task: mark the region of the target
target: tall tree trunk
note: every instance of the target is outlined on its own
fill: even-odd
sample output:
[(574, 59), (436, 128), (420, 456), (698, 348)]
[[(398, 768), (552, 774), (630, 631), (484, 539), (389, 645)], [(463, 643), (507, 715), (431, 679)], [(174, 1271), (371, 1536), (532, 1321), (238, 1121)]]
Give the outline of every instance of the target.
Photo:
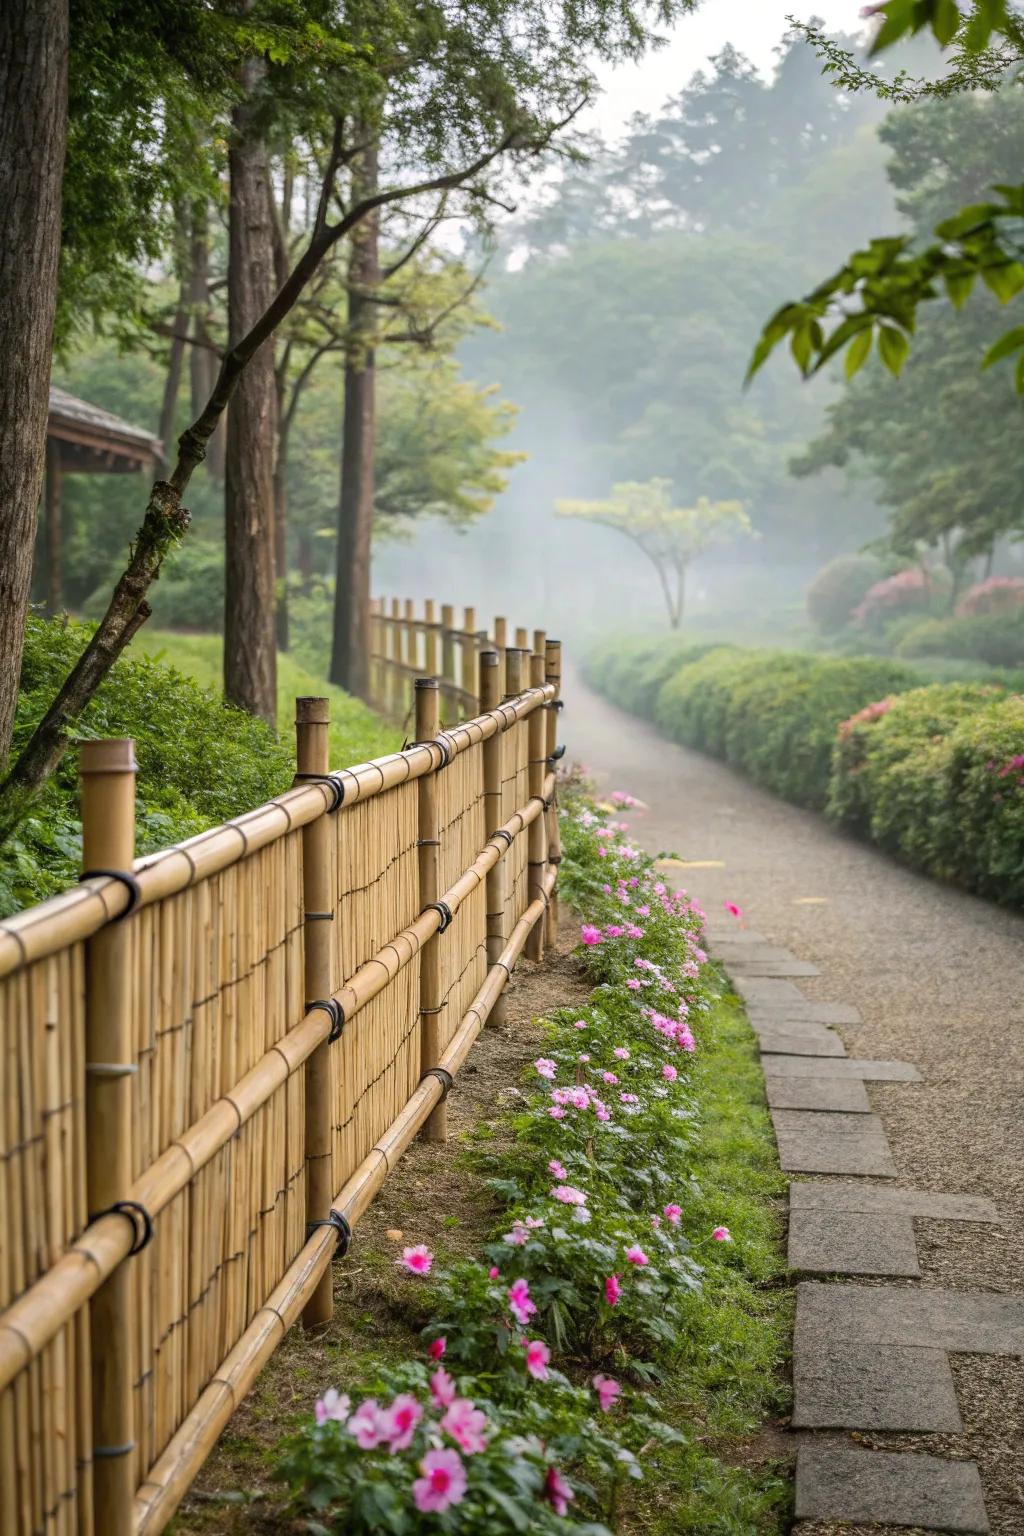
[(47, 442), (45, 484), (45, 561), (46, 609), (48, 616), (54, 617), (61, 609), (63, 590), (63, 480), (59, 442), (55, 438)]
[[(224, 660), (225, 695), (229, 701), (274, 725), (276, 721), (275, 575), (274, 566), (274, 463), (276, 439), (276, 391), (273, 346), (265, 341), (242, 374), (228, 409), (225, 498), (226, 564)], [(267, 149), (255, 126), (251, 95), (259, 82), (262, 66), (252, 60), (243, 67), (243, 82), (248, 98), (235, 109), (229, 161), (230, 185), (228, 298), (230, 348), (240, 341), (270, 304), (276, 292), (269, 170)]]
[(61, 228), (61, 199), (67, 128), (68, 0), (5, 0), (0, 7), (0, 203), (5, 217), (0, 247), (0, 523), (0, 765), (6, 760), (10, 747), (30, 593), (35, 539), (45, 462), (49, 387)]
[(286, 415), (284, 401), (279, 392), (276, 401), (279, 427), (274, 474), (274, 541), (276, 584), (275, 632), (278, 651), (285, 652), (289, 650), (290, 634), (287, 583), (288, 561), (288, 540), (287, 471), (290, 423)]
[[(371, 554), (375, 482), (375, 360), (373, 343), (376, 320), (374, 293), (380, 281), (379, 218), (374, 213), (353, 230), (349, 266), (349, 321), (344, 378), (344, 410), (333, 635), (330, 680), (365, 699), (369, 692), (369, 654)], [(377, 146), (372, 144), (362, 156), (358, 196), (370, 196), (377, 187), (378, 167)]]
[[(210, 301), (209, 226), (209, 209), (204, 199), (193, 202), (190, 259), (191, 278), (189, 304), (193, 318), (191, 333), (199, 344), (192, 347), (190, 359), (191, 417), (194, 421), (201, 413), (214, 388), (219, 366), (218, 356), (211, 348), (212, 336), (209, 324)], [(216, 481), (222, 482), (225, 474), (224, 429), (219, 423), (207, 444), (205, 462), (207, 470)]]

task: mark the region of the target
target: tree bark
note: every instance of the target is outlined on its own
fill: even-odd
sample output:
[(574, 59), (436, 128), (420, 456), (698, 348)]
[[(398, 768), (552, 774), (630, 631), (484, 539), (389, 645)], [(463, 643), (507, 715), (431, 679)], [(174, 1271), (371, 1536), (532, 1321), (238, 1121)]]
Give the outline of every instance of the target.
[[(353, 231), (349, 267), (349, 321), (344, 378), (344, 406), (341, 478), (336, 556), (336, 581), (330, 681), (365, 699), (369, 694), (369, 660), (371, 553), (375, 489), (375, 359), (373, 343), (376, 320), (374, 293), (380, 282), (379, 217), (375, 211)], [(359, 196), (371, 196), (377, 190), (378, 154), (374, 143), (362, 155)]]
[[(225, 509), (226, 559), (224, 663), (224, 691), (228, 701), (276, 726), (275, 568), (274, 563), (274, 465), (276, 438), (276, 390), (273, 345), (264, 341), (240, 377), (228, 410), (226, 454)], [(251, 60), (242, 68), (247, 97), (235, 110), (229, 160), (230, 186), (228, 296), (229, 350), (239, 343), (273, 301), (276, 292), (270, 175), (267, 149), (255, 125), (252, 92), (259, 86), (261, 64)]]
[(0, 510), (0, 766), (10, 750), (31, 584), (34, 547), (45, 461), (49, 387), (60, 245), (62, 185), (67, 129), (68, 0), (6, 0), (0, 8), (0, 201), (5, 226), (0, 245)]
[(47, 442), (45, 484), (45, 558), (46, 608), (48, 616), (53, 617), (59, 612), (62, 604), (63, 548), (63, 510), (62, 473), (59, 441), (52, 439)]
[[(209, 322), (210, 307), (209, 210), (205, 201), (195, 200), (192, 211), (190, 263), (191, 277), (189, 304), (192, 315), (191, 332), (198, 344), (191, 348), (190, 364), (191, 416), (194, 421), (200, 415), (215, 386), (219, 362), (217, 354), (211, 347), (212, 339)], [(207, 443), (205, 463), (209, 474), (219, 482), (223, 482), (225, 472), (223, 427), (218, 424)]]

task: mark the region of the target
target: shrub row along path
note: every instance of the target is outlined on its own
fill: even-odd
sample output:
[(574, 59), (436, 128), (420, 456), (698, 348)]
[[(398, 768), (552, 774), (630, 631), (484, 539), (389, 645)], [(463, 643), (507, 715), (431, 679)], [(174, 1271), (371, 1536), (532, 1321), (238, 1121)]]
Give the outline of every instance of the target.
[[(667, 742), (651, 727), (606, 703), (573, 677), (567, 685), (566, 737), (602, 788), (629, 790), (650, 806), (635, 832), (646, 849), (683, 851), (678, 877), (708, 912), (711, 942), (746, 1001), (759, 1041), (782, 1167), (791, 1174), (788, 1260), (797, 1277), (793, 1429), (797, 1453), (797, 1531), (802, 1536), (918, 1531), (1024, 1533), (1024, 1063), (1024, 919), (903, 869), (883, 855), (834, 832), (824, 819), (778, 801), (720, 763)], [(727, 900), (742, 907), (741, 921), (724, 913)]]

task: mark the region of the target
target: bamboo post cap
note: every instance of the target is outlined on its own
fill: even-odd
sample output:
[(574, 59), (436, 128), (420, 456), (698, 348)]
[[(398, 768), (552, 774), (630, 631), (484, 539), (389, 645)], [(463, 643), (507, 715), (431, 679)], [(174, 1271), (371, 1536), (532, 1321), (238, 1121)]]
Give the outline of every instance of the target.
[(414, 681), (414, 687), (416, 690), (427, 689), (439, 689), (439, 680), (435, 677), (417, 677)]
[(498, 667), (500, 664), (500, 657), (497, 651), (491, 650), (486, 650), (481, 652), (479, 659), (481, 667)]
[(328, 724), (330, 719), (330, 702), (328, 698), (317, 696), (296, 697), (296, 716), (295, 721), (296, 725), (311, 724)]
[(112, 738), (83, 741), (80, 745), (79, 770), (81, 775), (135, 773), (138, 767), (135, 755), (135, 743), (133, 738)]

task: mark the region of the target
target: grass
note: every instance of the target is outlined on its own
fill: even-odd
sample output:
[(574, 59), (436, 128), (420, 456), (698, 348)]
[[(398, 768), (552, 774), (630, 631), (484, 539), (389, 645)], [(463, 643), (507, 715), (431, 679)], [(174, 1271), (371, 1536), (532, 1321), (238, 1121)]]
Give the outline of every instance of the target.
[[(401, 735), (365, 704), (299, 665), (290, 655), (278, 653), (278, 730), (285, 741), (291, 740), (294, 730), (294, 699), (299, 696), (324, 695), (331, 700), (331, 765), (340, 768), (397, 750), (403, 745)], [(144, 628), (133, 641), (131, 653), (142, 653), (173, 666), (216, 693), (222, 692), (222, 637), (215, 635), (186, 634)]]

